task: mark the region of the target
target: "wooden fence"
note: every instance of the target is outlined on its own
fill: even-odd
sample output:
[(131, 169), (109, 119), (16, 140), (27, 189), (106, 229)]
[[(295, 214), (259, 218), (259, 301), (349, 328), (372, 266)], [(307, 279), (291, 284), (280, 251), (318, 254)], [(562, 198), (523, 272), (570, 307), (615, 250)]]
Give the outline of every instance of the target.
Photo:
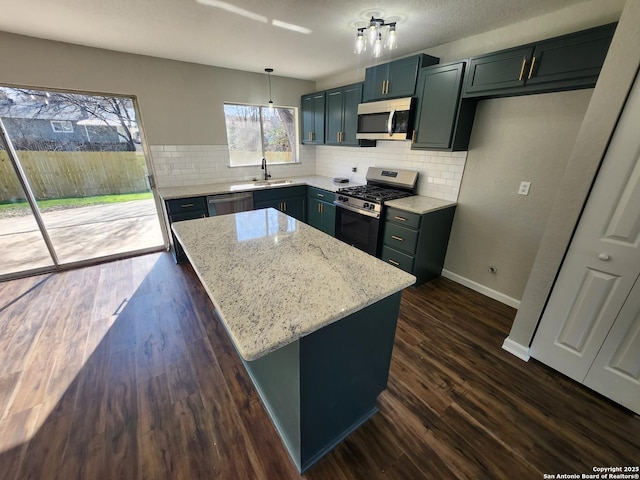
[[(146, 179), (147, 169), (144, 156), (141, 152), (64, 152), (42, 151), (18, 151), (18, 155), (36, 198), (41, 199), (76, 197), (141, 192), (149, 190)], [(0, 202), (12, 201), (25, 198), (6, 151), (2, 150), (0, 154)]]

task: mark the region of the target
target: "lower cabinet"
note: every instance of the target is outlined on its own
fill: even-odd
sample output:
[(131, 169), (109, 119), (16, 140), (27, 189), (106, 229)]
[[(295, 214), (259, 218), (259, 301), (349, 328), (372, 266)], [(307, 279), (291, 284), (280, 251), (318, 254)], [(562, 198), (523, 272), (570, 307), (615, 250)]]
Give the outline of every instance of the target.
[(438, 277), (441, 273), (445, 257), (452, 223), (455, 211), (454, 206), (420, 215), (390, 207), (386, 210), (381, 259), (417, 277), (416, 286)]
[(254, 192), (254, 209), (274, 208), (300, 221), (305, 221), (306, 217), (306, 207), (307, 201), (306, 192), (307, 186), (295, 186), (282, 188), (262, 190)]
[(313, 187), (308, 187), (308, 198), (307, 223), (312, 226), (332, 236), (335, 236), (335, 228), (336, 208), (333, 202), (335, 199), (335, 193)]
[(171, 224), (175, 222), (195, 219), (207, 217), (207, 208), (206, 197), (191, 197), (193, 198), (175, 199), (165, 201), (165, 207), (170, 233), (171, 242), (170, 247), (172, 255), (177, 263), (183, 263), (188, 260), (181, 246), (171, 230)]

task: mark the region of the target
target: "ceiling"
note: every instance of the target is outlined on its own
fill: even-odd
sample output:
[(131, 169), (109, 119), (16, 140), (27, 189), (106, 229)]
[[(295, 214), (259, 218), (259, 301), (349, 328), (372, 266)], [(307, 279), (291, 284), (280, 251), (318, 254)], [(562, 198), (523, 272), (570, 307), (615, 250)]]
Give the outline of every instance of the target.
[(586, 0), (402, 0), (396, 1), (358, 0), (56, 0), (2, 0), (0, 30), (31, 36), (126, 52), (263, 73), (266, 67), (274, 68), (274, 75), (313, 80), (373, 64), (369, 56), (357, 56), (353, 50), (357, 26), (365, 26), (372, 15), (387, 21), (397, 21), (398, 48), (385, 61), (551, 12)]

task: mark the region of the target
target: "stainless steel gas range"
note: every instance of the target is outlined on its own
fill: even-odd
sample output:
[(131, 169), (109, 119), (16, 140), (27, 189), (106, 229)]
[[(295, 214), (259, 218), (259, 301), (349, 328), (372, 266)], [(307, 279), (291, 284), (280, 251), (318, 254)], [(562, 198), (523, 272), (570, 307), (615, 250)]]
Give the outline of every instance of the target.
[(391, 200), (415, 195), (418, 173), (412, 171), (374, 167), (370, 167), (366, 174), (367, 185), (342, 188), (337, 191), (336, 210), (336, 238), (352, 245), (374, 256), (379, 256), (382, 241), (382, 234), (381, 221), (384, 217), (384, 203)]

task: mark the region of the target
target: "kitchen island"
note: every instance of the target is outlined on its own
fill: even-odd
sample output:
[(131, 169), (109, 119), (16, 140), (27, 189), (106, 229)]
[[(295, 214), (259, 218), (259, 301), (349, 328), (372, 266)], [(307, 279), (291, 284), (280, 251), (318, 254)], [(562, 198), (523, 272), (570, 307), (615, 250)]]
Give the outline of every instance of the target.
[(414, 277), (274, 209), (264, 209), (174, 223), (172, 227), (190, 262), (212, 301), (266, 408), (299, 472), (305, 471), (377, 411), (376, 398), (386, 387), (402, 290), (415, 282)]

